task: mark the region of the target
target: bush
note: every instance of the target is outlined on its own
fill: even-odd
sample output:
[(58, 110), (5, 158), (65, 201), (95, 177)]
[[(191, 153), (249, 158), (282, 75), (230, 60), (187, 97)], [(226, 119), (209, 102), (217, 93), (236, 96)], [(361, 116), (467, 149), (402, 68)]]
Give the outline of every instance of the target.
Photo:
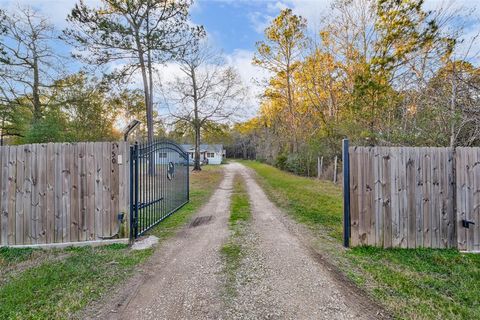
[(46, 112), (44, 118), (38, 120), (30, 127), (26, 133), (22, 143), (36, 143), (59, 142), (67, 142), (71, 140), (67, 131), (67, 121), (63, 115), (58, 112)]
[(283, 154), (279, 154), (276, 158), (275, 163), (274, 165), (278, 168), (282, 170), (287, 170), (287, 163), (288, 157), (287, 155), (282, 153)]
[(296, 174), (300, 175), (304, 175), (306, 171), (306, 166), (305, 168), (304, 160), (301, 155), (296, 154), (292, 154), (287, 157), (286, 165), (287, 169), (287, 170)]

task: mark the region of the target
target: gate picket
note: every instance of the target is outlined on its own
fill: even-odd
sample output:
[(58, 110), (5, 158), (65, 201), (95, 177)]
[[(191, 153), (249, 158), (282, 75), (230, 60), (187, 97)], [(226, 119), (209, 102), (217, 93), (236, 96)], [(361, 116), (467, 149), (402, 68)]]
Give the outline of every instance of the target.
[(131, 147), (129, 161), (131, 176), (131, 199), (130, 208), (131, 216), (130, 227), (132, 231), (131, 237), (136, 238), (143, 234), (179, 209), (189, 201), (188, 187), (189, 177), (189, 169), (188, 154), (176, 143), (164, 140), (158, 140), (150, 143), (138, 144)]

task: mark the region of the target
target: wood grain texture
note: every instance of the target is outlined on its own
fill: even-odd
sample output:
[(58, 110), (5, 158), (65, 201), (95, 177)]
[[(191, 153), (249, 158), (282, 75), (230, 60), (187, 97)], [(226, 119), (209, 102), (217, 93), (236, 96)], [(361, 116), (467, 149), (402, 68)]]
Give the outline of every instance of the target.
[(0, 245), (8, 245), (8, 189), (8, 168), (9, 146), (0, 146)]
[[(467, 249), (478, 247), (480, 235), (476, 233), (477, 228), (473, 226), (467, 234), (461, 230), (457, 232), (459, 225), (456, 221), (455, 204), (459, 211), (458, 215), (479, 219), (480, 203), (480, 192), (472, 192), (480, 189), (475, 177), (480, 176), (480, 164), (477, 172), (470, 169), (475, 163), (480, 162), (480, 152), (475, 150), (475, 155), (462, 149), (455, 155), (454, 150), (450, 148), (375, 147), (349, 147), (350, 158), (351, 234), (351, 246), (370, 245), (384, 247), (417, 248), (421, 247), (442, 248), (452, 248), (465, 241)], [(454, 173), (460, 169), (462, 174)], [(457, 242), (456, 234), (460, 234)]]
[(8, 200), (8, 244), (13, 246), (16, 242), (16, 188), (16, 174), (17, 150), (13, 147), (9, 147), (8, 175), (8, 184), (7, 188)]
[(102, 172), (102, 180), (103, 184), (102, 187), (103, 191), (102, 198), (103, 205), (102, 216), (102, 237), (109, 237), (111, 234), (111, 218), (112, 214), (111, 201), (111, 144), (107, 142), (103, 143)]
[(87, 240), (96, 240), (95, 225), (96, 208), (95, 205), (95, 174), (96, 170), (95, 163), (95, 144), (90, 142), (86, 146), (86, 193), (87, 191), (86, 200), (86, 209)]
[(112, 142), (110, 145), (110, 167), (111, 165), (110, 174), (110, 208), (111, 214), (109, 215), (110, 221), (110, 227), (109, 236), (115, 235), (118, 231), (117, 223), (118, 219), (118, 215), (120, 212), (119, 197), (120, 187), (119, 189), (120, 174), (118, 162), (119, 146), (118, 142)]
[(46, 206), (45, 210), (46, 218), (46, 236), (45, 243), (55, 243), (55, 213), (56, 215), (55, 206), (55, 194), (54, 190), (55, 184), (55, 165), (56, 161), (55, 150), (55, 145), (52, 143), (48, 143), (46, 147)]
[[(117, 214), (121, 211), (128, 215), (130, 186), (129, 179), (129, 145), (125, 142), (110, 142), (92, 143), (55, 143), (0, 147), (0, 246), (9, 245), (29, 245), (88, 241), (112, 236), (117, 230)], [(122, 164), (117, 163), (121, 154)]]
[(350, 245), (353, 246), (357, 246), (359, 243), (359, 223), (358, 219), (359, 215), (359, 208), (358, 203), (359, 199), (358, 188), (358, 168), (357, 164), (358, 160), (358, 154), (356, 151), (356, 147), (349, 147), (350, 167), (350, 203), (351, 210), (350, 208), (351, 218), (350, 216), (351, 223), (351, 227), (350, 234), (351, 232)]

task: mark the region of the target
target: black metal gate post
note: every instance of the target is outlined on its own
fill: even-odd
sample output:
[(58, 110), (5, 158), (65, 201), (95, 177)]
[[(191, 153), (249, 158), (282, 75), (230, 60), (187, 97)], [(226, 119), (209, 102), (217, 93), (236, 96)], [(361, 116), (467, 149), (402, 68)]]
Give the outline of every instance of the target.
[(343, 195), (344, 203), (343, 201), (344, 208), (343, 243), (344, 247), (349, 247), (350, 239), (350, 187), (349, 189), (350, 181), (350, 177), (349, 140), (347, 139), (343, 139), (342, 144), (342, 151), (343, 173)]
[(130, 208), (130, 240), (137, 238), (138, 232), (138, 194), (139, 190), (138, 185), (138, 144), (137, 141), (134, 145), (130, 146)]
[(165, 140), (159, 140), (131, 146), (130, 180), (131, 184), (130, 199), (131, 204), (130, 207), (130, 235), (131, 239), (135, 239), (142, 235), (189, 202), (189, 164), (188, 154), (177, 144), (173, 142)]

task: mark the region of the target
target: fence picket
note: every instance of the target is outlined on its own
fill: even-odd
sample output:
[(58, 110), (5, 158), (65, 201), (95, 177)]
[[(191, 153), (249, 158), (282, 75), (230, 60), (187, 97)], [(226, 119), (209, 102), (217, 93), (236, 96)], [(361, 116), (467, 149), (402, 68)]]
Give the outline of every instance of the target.
[(87, 200), (87, 166), (86, 143), (78, 143), (78, 181), (79, 215), (79, 223), (78, 227), (79, 233), (79, 241), (83, 241), (87, 240), (87, 232), (88, 228), (87, 223), (87, 209), (88, 205)]
[[(459, 148), (455, 154), (453, 149), (447, 148), (374, 147), (353, 147), (349, 148), (350, 160), (350, 184), (349, 189), (351, 201), (351, 246), (364, 245), (373, 245), (385, 247), (419, 248), (417, 247), (448, 248), (457, 246), (456, 234), (458, 229), (458, 246), (462, 247), (462, 242), (468, 243), (465, 248), (472, 250), (479, 247), (480, 233), (478, 227), (471, 227), (469, 231), (464, 231), (456, 220), (471, 215), (476, 222), (479, 218), (480, 196), (475, 190), (480, 190), (476, 177), (480, 175), (480, 166), (473, 171), (474, 164), (480, 161), (480, 153), (475, 149), (475, 154)], [(455, 215), (455, 200), (459, 215)], [(462, 233), (467, 236), (464, 241)]]
[(407, 248), (416, 248), (416, 224), (417, 220), (416, 201), (417, 196), (416, 169), (416, 154), (414, 148), (407, 148), (406, 179), (406, 187), (407, 205), (406, 214), (408, 219), (407, 222)]
[(103, 210), (103, 172), (102, 174), (103, 166), (103, 143), (96, 143), (95, 146), (95, 188), (94, 192), (95, 196), (95, 239), (99, 239), (100, 236), (103, 236), (102, 218)]
[(119, 172), (118, 158), (119, 148), (119, 144), (116, 142), (112, 142), (110, 145), (111, 150), (110, 155), (110, 166), (111, 164), (110, 177), (111, 181), (110, 182), (111, 195), (110, 200), (110, 210), (114, 213), (109, 215), (110, 221), (110, 231), (109, 235), (112, 236), (117, 232), (117, 227), (118, 215), (120, 211), (119, 206), (119, 190), (120, 192), (119, 183), (120, 179)]
[(56, 215), (55, 206), (56, 205), (55, 198), (55, 194), (54, 190), (55, 182), (55, 166), (56, 162), (55, 149), (55, 145), (52, 143), (48, 143), (46, 146), (46, 206), (45, 210), (46, 218), (46, 232), (45, 243), (51, 243), (55, 242), (55, 213)]
[(358, 168), (357, 164), (358, 160), (358, 153), (356, 148), (349, 147), (350, 169), (353, 174), (351, 174), (350, 179), (351, 211), (351, 227), (350, 246), (357, 246), (359, 242), (359, 223), (358, 219), (359, 215), (359, 208), (358, 203), (359, 199), (358, 188), (358, 176), (357, 172)]
[(86, 146), (86, 206), (86, 215), (87, 223), (86, 221), (87, 229), (86, 234), (87, 240), (95, 240), (96, 231), (95, 226), (96, 209), (95, 196), (95, 187), (96, 183), (95, 179), (96, 177), (95, 148), (96, 144), (89, 142)]
[(416, 183), (415, 192), (415, 234), (416, 232), (415, 241), (415, 247), (423, 247), (423, 231), (424, 203), (424, 196), (423, 191), (424, 191), (423, 168), (423, 159), (422, 148), (415, 148), (415, 185)]
[(9, 146), (0, 146), (0, 245), (8, 245), (8, 187), (7, 189), (8, 181), (8, 168)]
[(36, 173), (37, 178), (36, 189), (35, 191), (38, 198), (37, 213), (37, 226), (36, 231), (37, 243), (43, 244), (46, 243), (47, 223), (47, 202), (46, 198), (47, 190), (47, 145), (45, 144), (38, 145), (36, 150), (37, 174)]
[(25, 153), (22, 146), (16, 149), (16, 186), (15, 209), (16, 214), (15, 233), (15, 244), (23, 244), (29, 242), (24, 242), (24, 217), (23, 196), (24, 192), (25, 158)]

